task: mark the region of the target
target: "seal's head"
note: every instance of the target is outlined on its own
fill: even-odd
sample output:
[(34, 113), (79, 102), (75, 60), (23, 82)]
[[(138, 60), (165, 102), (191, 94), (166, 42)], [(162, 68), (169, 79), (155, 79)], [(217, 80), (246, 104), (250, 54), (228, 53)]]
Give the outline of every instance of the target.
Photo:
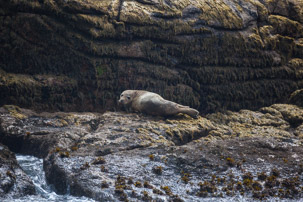
[(123, 91), (120, 96), (119, 103), (120, 104), (125, 106), (129, 106), (130, 105), (137, 94), (136, 91), (132, 90), (125, 90), (127, 91)]

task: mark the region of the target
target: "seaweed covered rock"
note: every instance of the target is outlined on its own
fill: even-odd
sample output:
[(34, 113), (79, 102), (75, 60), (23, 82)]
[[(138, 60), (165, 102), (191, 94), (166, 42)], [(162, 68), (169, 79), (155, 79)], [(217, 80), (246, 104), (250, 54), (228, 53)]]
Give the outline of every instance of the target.
[(299, 89), (301, 90), (297, 90), (291, 94), (289, 101), (289, 102), (298, 106), (299, 106), (303, 107), (303, 89)]
[[(197, 119), (193, 119), (185, 115), (180, 115), (167, 119), (130, 113), (118, 112), (107, 112), (103, 114), (93, 113), (38, 113), (13, 106), (6, 106), (0, 109), (1, 114), (0, 118), (1, 130), (0, 142), (4, 142), (14, 151), (44, 157), (44, 168), (48, 182), (54, 185), (57, 193), (64, 194), (68, 191), (74, 196), (86, 196), (99, 201), (128, 200), (173, 200), (198, 201), (202, 198), (219, 197), (238, 199), (272, 199), (276, 197), (283, 199), (298, 199), (303, 197), (303, 182), (301, 176), (303, 172), (303, 132), (303, 121), (302, 117), (303, 109), (295, 105), (281, 104), (277, 104), (262, 108), (258, 111), (243, 110), (236, 112), (213, 113)], [(19, 137), (18, 148), (17, 141), (8, 141)], [(38, 144), (45, 146), (39, 148)]]
[(19, 165), (17, 161), (14, 153), (9, 150), (6, 146), (0, 143), (0, 200), (5, 197), (7, 198), (8, 197), (12, 199), (15, 198), (21, 197), (27, 195), (32, 195), (36, 193), (35, 188), (33, 183), (29, 177), (27, 176)]
[(150, 0), (115, 1), (75, 0), (70, 1), (34, 0), (28, 1), (17, 0), (3, 2), (0, 11), (0, 98), (0, 105), (13, 104), (38, 110), (91, 111), (102, 111), (108, 109), (115, 109), (118, 96), (124, 89), (142, 89), (155, 92), (170, 100), (196, 108), (201, 112), (211, 112), (222, 109), (238, 110), (243, 109), (256, 109), (276, 103), (287, 102), (286, 98), (294, 91), (303, 87), (302, 78), (303, 36), (302, 1), (288, 0), (283, 1), (273, 0), (258, 1), (254, 0), (210, 1), (168, 0), (164, 1)]

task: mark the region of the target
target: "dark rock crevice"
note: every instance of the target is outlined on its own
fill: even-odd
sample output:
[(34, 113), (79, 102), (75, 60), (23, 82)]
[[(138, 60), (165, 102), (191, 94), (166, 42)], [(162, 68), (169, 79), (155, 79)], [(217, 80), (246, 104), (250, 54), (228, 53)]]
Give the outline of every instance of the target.
[(116, 18), (118, 22), (122, 22), (121, 21), (120, 17), (123, 6), (124, 0), (119, 0), (118, 11), (117, 17)]

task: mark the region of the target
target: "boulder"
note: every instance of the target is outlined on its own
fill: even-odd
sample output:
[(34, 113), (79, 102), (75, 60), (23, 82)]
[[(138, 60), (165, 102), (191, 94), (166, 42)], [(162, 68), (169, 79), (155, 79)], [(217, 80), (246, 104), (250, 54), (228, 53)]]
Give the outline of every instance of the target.
[(35, 188), (35, 187), (32, 181), (22, 169), (19, 165), (16, 159), (15, 154), (8, 149), (8, 147), (0, 143), (0, 200), (4, 198), (4, 196), (7, 200), (9, 198), (14, 199), (12, 198), (17, 198), (28, 195), (32, 195), (36, 193)]

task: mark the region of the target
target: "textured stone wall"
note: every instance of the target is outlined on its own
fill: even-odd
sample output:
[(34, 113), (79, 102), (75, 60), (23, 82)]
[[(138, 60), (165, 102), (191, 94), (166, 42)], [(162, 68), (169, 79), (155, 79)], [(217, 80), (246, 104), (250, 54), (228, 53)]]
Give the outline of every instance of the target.
[(120, 93), (126, 89), (142, 89), (157, 92), (166, 98), (199, 109), (202, 113), (225, 109), (237, 110), (244, 108), (254, 109), (279, 102), (286, 102), (290, 94), (296, 90), (303, 88), (303, 2), (294, 0), (215, 0), (162, 0), (139, 0), (135, 1), (117, 0), (67, 0), (13, 0), (0, 2), (0, 104), (14, 104), (40, 110), (81, 110), (98, 111), (116, 109), (116, 102)]

